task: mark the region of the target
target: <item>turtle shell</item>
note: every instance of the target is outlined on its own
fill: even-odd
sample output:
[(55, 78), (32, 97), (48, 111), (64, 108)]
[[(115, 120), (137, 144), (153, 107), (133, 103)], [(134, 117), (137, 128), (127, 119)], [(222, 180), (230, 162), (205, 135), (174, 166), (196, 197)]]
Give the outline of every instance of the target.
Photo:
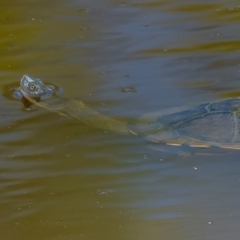
[(240, 103), (240, 99), (235, 98), (233, 99), (229, 99), (208, 103), (204, 103), (194, 107), (181, 109), (177, 109), (145, 115), (138, 120), (129, 124), (129, 131), (136, 135), (144, 135), (145, 138), (156, 143), (163, 143), (175, 146), (188, 145), (192, 147), (208, 148), (212, 146), (233, 149), (240, 149), (240, 118), (239, 113)]

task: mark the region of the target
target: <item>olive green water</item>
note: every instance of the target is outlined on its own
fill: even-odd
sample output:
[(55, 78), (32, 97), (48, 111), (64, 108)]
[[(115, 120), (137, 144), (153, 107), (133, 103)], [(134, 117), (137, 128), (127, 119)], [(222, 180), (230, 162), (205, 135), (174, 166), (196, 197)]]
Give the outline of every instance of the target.
[(138, 137), (121, 136), (86, 125), (37, 107), (31, 111), (26, 111), (20, 101), (9, 98), (8, 87), (18, 85), (23, 74), (28, 74), (64, 88), (64, 96), (81, 100), (90, 107), (108, 116), (125, 121), (149, 112), (227, 97), (239, 96), (240, 48), (240, 6), (238, 1), (194, 1), (100, 0), (84, 1), (4, 0), (0, 2), (0, 89), (2, 93), (0, 97), (0, 240), (25, 239), (67, 240), (124, 239), (151, 240), (160, 239), (211, 240), (238, 239), (240, 220), (240, 173), (239, 151), (209, 151), (193, 150), (191, 155), (183, 153), (184, 149), (161, 149), (169, 152), (158, 151), (147, 141)]

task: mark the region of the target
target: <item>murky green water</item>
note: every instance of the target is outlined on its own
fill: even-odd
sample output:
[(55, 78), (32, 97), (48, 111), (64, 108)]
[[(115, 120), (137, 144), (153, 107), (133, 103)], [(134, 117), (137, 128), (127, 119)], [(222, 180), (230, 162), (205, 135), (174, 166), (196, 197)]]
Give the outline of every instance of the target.
[[(240, 213), (239, 208), (240, 191), (239, 162), (239, 152), (224, 151), (219, 155), (203, 155), (199, 150), (188, 156), (179, 154), (178, 150), (167, 152), (155, 151), (146, 140), (137, 137), (119, 136), (107, 131), (100, 130), (37, 107), (32, 111), (26, 111), (19, 100), (5, 98), (7, 87), (18, 85), (23, 74), (28, 74), (64, 88), (63, 96), (79, 99), (103, 114), (122, 120), (134, 118), (148, 112), (227, 97), (239, 96), (239, 85), (240, 59), (239, 54), (240, 6), (238, 1), (164, 1), (130, 0), (125, 1), (111, 0), (85, 1), (67, 0), (57, 1), (3, 0), (0, 4), (0, 52), (0, 88), (2, 92), (0, 110), (0, 239), (45, 239), (49, 240), (62, 239), (136, 239), (140, 240), (171, 239), (208, 240), (237, 239), (239, 234)], [(129, 88), (137, 91), (129, 92), (123, 90)]]

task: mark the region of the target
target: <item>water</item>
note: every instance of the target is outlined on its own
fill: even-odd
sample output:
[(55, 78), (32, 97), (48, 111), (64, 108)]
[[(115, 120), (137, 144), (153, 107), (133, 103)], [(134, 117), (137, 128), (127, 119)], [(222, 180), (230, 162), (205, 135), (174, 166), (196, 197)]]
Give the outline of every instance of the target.
[[(0, 78), (1, 101), (0, 110), (0, 167), (0, 233), (1, 239), (45, 239), (50, 240), (61, 239), (185, 239), (206, 240), (237, 239), (240, 219), (239, 204), (240, 193), (239, 160), (239, 151), (211, 151), (206, 154), (199, 150), (193, 150), (191, 155), (174, 148), (166, 151), (157, 151), (154, 146), (142, 138), (116, 135), (110, 132), (97, 129), (38, 107), (31, 111), (26, 111), (19, 100), (6, 98), (6, 89), (10, 86), (18, 86), (21, 76), (28, 74), (60, 87), (64, 90), (63, 96), (78, 99), (105, 115), (124, 121), (149, 112), (228, 97), (239, 96), (239, 33), (240, 9), (238, 1), (154, 1), (140, 0), (119, 1), (115, 0), (81, 1), (49, 1), (1, 1)], [(121, 88), (133, 88), (137, 92), (123, 92)]]

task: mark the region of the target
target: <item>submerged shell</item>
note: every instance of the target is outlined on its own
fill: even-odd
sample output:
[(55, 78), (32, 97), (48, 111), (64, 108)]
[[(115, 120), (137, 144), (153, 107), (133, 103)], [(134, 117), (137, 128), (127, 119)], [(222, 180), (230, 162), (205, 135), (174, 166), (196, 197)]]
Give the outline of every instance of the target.
[(144, 135), (148, 140), (159, 143), (165, 143), (169, 145), (180, 146), (184, 144), (194, 147), (202, 147), (207, 148), (212, 146), (216, 146), (226, 148), (240, 149), (240, 123), (239, 125), (240, 118), (239, 114), (240, 100), (236, 98), (234, 99), (230, 99), (222, 100), (210, 103), (204, 103), (195, 107), (181, 110), (170, 111), (166, 113), (153, 114), (148, 116), (146, 115), (141, 118), (142, 120), (136, 122), (129, 125), (129, 131), (137, 135)]

